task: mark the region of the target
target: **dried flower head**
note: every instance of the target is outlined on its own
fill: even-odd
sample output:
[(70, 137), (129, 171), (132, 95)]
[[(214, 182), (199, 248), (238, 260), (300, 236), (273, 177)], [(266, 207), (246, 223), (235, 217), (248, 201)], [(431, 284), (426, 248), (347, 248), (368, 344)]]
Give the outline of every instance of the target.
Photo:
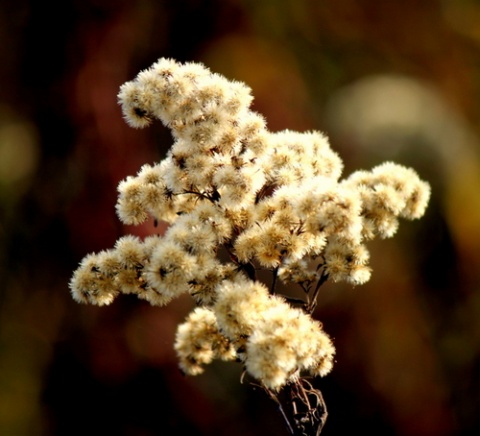
[[(109, 304), (121, 293), (132, 293), (154, 305), (163, 305), (183, 294), (192, 296), (198, 306), (178, 328), (175, 343), (181, 370), (190, 375), (200, 374), (213, 359), (241, 361), (246, 371), (272, 394), (289, 386), (306, 389), (300, 381), (303, 375), (324, 376), (332, 369), (335, 352), (333, 342), (312, 315), (320, 286), (328, 279), (359, 285), (368, 281), (371, 274), (367, 241), (378, 236), (384, 238), (394, 236), (401, 218), (416, 219), (425, 213), (431, 189), (412, 169), (390, 162), (378, 166), (370, 171), (357, 171), (341, 181), (343, 162), (330, 147), (327, 137), (319, 132), (269, 132), (263, 117), (250, 109), (252, 99), (251, 90), (245, 84), (229, 80), (196, 63), (181, 64), (171, 59), (161, 59), (120, 88), (118, 99), (128, 124), (139, 129), (158, 119), (171, 130), (174, 141), (166, 157), (161, 162), (144, 165), (137, 174), (120, 182), (118, 189), (117, 215), (124, 224), (138, 225), (150, 218), (164, 221), (170, 225), (164, 236), (153, 235), (142, 240), (132, 236), (123, 236), (111, 250), (85, 256), (69, 283), (73, 298), (80, 303)], [(307, 297), (303, 304), (277, 294), (277, 278), (290, 287), (299, 286)], [(271, 271), (271, 283), (261, 283), (258, 270)], [(309, 391), (317, 400), (320, 394)]]

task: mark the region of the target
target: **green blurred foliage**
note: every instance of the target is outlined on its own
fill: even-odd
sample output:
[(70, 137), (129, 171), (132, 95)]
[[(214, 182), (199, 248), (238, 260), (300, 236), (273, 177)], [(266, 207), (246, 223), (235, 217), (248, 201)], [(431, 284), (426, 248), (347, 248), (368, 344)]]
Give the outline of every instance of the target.
[(323, 393), (330, 413), (323, 435), (370, 431), (386, 435), (471, 435), (480, 433), (480, 79), (480, 2), (472, 0), (383, 1), (353, 0), (320, 1), (308, 0), (138, 0), (74, 0), (57, 3), (3, 0), (0, 6), (0, 370), (0, 434), (7, 436), (85, 434), (148, 435), (191, 433), (201, 435), (246, 435), (287, 434), (274, 404), (240, 380), (240, 367), (214, 363), (202, 376), (187, 379), (179, 374), (172, 348), (175, 328), (192, 307), (188, 298), (159, 309), (125, 296), (106, 309), (74, 304), (67, 289), (70, 275), (85, 254), (111, 247), (119, 236), (127, 232), (143, 235), (157, 231), (151, 222), (138, 228), (122, 227), (115, 216), (116, 186), (127, 175), (135, 174), (142, 164), (161, 159), (172, 142), (168, 131), (159, 124), (141, 132), (126, 127), (116, 102), (118, 87), (162, 56), (204, 63), (213, 71), (247, 83), (255, 96), (254, 109), (265, 115), (270, 129), (323, 130), (345, 162), (345, 174), (389, 160), (413, 167), (432, 184), (433, 196), (426, 216), (418, 222), (402, 222), (395, 238), (371, 243), (372, 281), (358, 288), (328, 282), (320, 295), (316, 315), (335, 340), (338, 355), (334, 373), (316, 383)]

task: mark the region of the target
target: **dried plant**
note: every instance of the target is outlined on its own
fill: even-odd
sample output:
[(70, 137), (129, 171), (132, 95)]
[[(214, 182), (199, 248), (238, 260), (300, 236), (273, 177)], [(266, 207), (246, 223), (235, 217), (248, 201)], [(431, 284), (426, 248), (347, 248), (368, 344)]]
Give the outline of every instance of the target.
[[(136, 295), (154, 305), (162, 306), (184, 293), (189, 293), (197, 305), (177, 330), (175, 346), (181, 370), (188, 375), (200, 374), (213, 359), (241, 362), (247, 375), (276, 402), (291, 433), (305, 435), (320, 434), (327, 415), (321, 392), (307, 381), (308, 377), (324, 376), (332, 370), (335, 347), (320, 323), (312, 317), (320, 287), (327, 280), (363, 284), (370, 279), (369, 256), (365, 243), (377, 236), (385, 238), (395, 235), (399, 218), (416, 219), (424, 214), (430, 195), (430, 187), (411, 169), (389, 162), (368, 171), (358, 171), (341, 180), (342, 161), (329, 145), (328, 139), (320, 132), (268, 131), (264, 118), (250, 109), (251, 91), (245, 84), (229, 80), (196, 63), (181, 64), (171, 59), (162, 59), (121, 87), (118, 97), (127, 123), (136, 128), (146, 127), (156, 118), (171, 130), (174, 142), (165, 159), (158, 163), (143, 166), (136, 176), (130, 176), (120, 183), (116, 209), (121, 222), (136, 226), (150, 218), (170, 224), (164, 235), (150, 235), (143, 240), (131, 235), (121, 237), (113, 248), (85, 257), (73, 275), (70, 286), (73, 297), (77, 302), (101, 305), (110, 304), (119, 293)], [(300, 287), (303, 291), (301, 300), (278, 294), (279, 282), (285, 287)], [(265, 284), (258, 279), (258, 270), (271, 270), (272, 280)]]

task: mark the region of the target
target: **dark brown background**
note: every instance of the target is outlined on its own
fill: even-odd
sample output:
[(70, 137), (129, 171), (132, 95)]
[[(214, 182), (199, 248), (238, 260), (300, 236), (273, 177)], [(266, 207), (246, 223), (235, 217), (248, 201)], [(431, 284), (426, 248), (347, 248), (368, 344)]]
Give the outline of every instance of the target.
[(420, 221), (402, 222), (396, 238), (370, 243), (373, 279), (359, 288), (328, 283), (321, 292), (316, 314), (335, 341), (338, 355), (332, 374), (316, 383), (323, 392), (330, 412), (324, 436), (370, 431), (386, 435), (472, 435), (480, 433), (480, 170), (480, 3), (473, 0), (414, 1), (202, 0), (87, 0), (52, 2), (2, 0), (0, 10), (0, 434), (8, 436), (93, 434), (131, 436), (191, 434), (196, 435), (287, 435), (273, 403), (247, 385), (240, 385), (240, 369), (234, 364), (212, 364), (202, 376), (187, 379), (179, 374), (172, 347), (175, 327), (191, 309), (189, 298), (180, 299), (164, 308), (154, 308), (125, 295), (106, 308), (77, 305), (69, 296), (68, 280), (84, 254), (109, 248), (126, 231), (142, 235), (155, 231), (151, 223), (135, 229), (122, 227), (115, 215), (116, 185), (128, 175), (135, 174), (142, 164), (161, 160), (172, 141), (168, 131), (158, 124), (144, 130), (133, 130), (123, 122), (116, 98), (119, 86), (162, 56), (205, 63), (211, 70), (250, 84), (255, 98), (254, 109), (265, 115), (270, 129), (323, 130), (345, 162), (345, 174), (389, 160), (413, 167), (432, 184), (433, 196), (426, 216)]

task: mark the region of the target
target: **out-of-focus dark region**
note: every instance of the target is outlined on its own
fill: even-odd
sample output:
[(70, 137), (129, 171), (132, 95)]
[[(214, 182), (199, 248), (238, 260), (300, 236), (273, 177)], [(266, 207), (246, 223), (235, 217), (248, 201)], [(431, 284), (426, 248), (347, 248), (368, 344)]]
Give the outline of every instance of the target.
[(431, 183), (433, 195), (425, 218), (412, 222), (402, 221), (396, 237), (370, 243), (372, 279), (363, 286), (327, 283), (322, 289), (315, 315), (335, 341), (337, 354), (333, 373), (315, 383), (323, 392), (330, 413), (322, 436), (361, 433), (406, 436), (479, 435), (480, 427), (480, 3), (475, 0), (380, 1), (236, 0), (78, 0), (55, 2), (1, 0), (0, 15), (0, 434), (7, 436), (100, 434), (124, 436), (169, 435), (287, 435), (276, 405), (261, 392), (240, 381), (241, 369), (235, 363), (214, 363), (199, 377), (184, 377), (178, 370), (173, 344), (175, 329), (192, 307), (187, 296), (159, 309), (129, 296), (120, 296), (110, 307), (81, 306), (72, 300), (67, 286), (72, 273), (85, 254), (111, 247), (121, 235), (132, 232), (140, 236), (160, 231), (152, 223), (136, 228), (122, 226), (114, 213), (118, 181), (135, 174), (143, 164), (161, 160), (173, 141), (168, 130), (158, 123), (141, 131), (126, 126), (115, 97), (120, 85), (161, 57), (205, 63), (211, 70), (247, 83), (254, 91), (254, 109), (266, 117), (270, 130), (322, 130), (345, 162), (345, 175), (390, 160), (416, 169), (421, 178)]

